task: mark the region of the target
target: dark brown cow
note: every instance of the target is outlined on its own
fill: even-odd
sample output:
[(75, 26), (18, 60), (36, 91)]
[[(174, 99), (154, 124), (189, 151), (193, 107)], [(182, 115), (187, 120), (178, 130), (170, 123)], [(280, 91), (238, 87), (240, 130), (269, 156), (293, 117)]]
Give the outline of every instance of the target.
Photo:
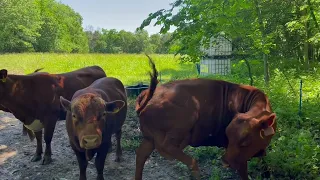
[[(25, 126), (22, 125), (22, 133), (23, 135), (27, 135), (27, 133), (32, 141), (35, 137), (32, 131), (28, 130)], [(11, 113), (11, 111), (0, 104), (0, 110), (2, 110), (2, 111)], [(44, 68), (40, 68), (38, 69), (37, 69), (32, 73), (31, 74), (37, 73), (38, 72)]]
[(275, 133), (276, 125), (276, 115), (272, 111), (268, 98), (263, 92), (256, 88), (250, 86), (240, 85), (224, 81), (205, 79), (192, 79), (178, 80), (163, 84), (157, 87), (157, 72), (154, 64), (150, 58), (153, 68), (153, 72), (149, 89), (142, 92), (138, 97), (136, 103), (136, 110), (139, 117), (140, 126), (143, 136), (143, 140), (136, 152), (136, 167), (135, 180), (141, 180), (144, 165), (151, 152), (155, 149), (163, 156), (169, 159), (177, 159), (186, 165), (192, 170), (192, 174), (196, 179), (200, 179), (199, 168), (196, 160), (183, 152), (184, 148), (189, 145), (193, 147), (206, 146), (214, 146), (226, 148), (226, 152), (222, 158), (225, 165), (237, 170), (242, 179), (248, 179), (247, 166), (247, 161), (252, 157), (265, 155), (265, 151)]
[(116, 134), (117, 143), (116, 156), (115, 161), (119, 162), (122, 153), (120, 141), (121, 139), (121, 128), (125, 120), (127, 111), (127, 98), (123, 84), (118, 79), (109, 77), (111, 78), (102, 78), (97, 80), (87, 88), (77, 91), (72, 98), (71, 102), (60, 96), (61, 103), (67, 112), (66, 126), (71, 146), (77, 157), (80, 173), (80, 179), (82, 180), (86, 179), (86, 170), (88, 162), (97, 153), (95, 160), (95, 164), (97, 171), (97, 179), (103, 179), (103, 172), (105, 159), (109, 149), (112, 146), (111, 139), (112, 134)]
[(39, 72), (26, 75), (8, 75), (5, 69), (0, 70), (0, 104), (14, 115), (18, 119), (23, 123), (25, 127), (33, 131), (36, 137), (37, 143), (36, 152), (31, 161), (37, 161), (41, 160), (42, 151), (42, 129), (44, 129), (44, 138), (46, 146), (42, 164), (48, 164), (52, 162), (51, 153), (51, 142), (56, 123), (58, 119), (65, 119), (66, 114), (61, 107), (59, 99), (61, 95), (71, 100), (72, 95), (78, 90), (88, 86), (97, 79), (107, 76), (100, 66), (92, 66), (79, 69), (71, 72), (59, 74), (51, 74), (44, 72)]

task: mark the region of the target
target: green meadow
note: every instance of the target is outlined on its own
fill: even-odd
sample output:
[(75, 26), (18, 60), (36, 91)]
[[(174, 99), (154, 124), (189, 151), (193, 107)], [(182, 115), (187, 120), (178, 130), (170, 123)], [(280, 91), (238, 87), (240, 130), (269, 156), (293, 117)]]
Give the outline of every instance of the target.
[[(44, 68), (42, 71), (53, 73), (61, 73), (71, 71), (80, 68), (93, 65), (97, 65), (103, 68), (108, 76), (118, 78), (126, 85), (131, 85), (140, 82), (149, 83), (149, 77), (148, 73), (150, 70), (148, 59), (145, 55), (141, 54), (60, 54), (38, 53), (34, 54), (30, 53), (31, 54), (9, 54), (0, 56), (0, 68), (8, 70), (9, 74), (25, 74), (32, 73), (35, 69)], [(192, 64), (183, 64), (179, 63), (178, 58), (171, 55), (166, 55), (150, 54), (150, 57), (155, 61), (157, 68), (161, 75), (161, 80), (166, 81), (173, 79), (185, 77), (192, 77), (197, 75), (195, 66)]]

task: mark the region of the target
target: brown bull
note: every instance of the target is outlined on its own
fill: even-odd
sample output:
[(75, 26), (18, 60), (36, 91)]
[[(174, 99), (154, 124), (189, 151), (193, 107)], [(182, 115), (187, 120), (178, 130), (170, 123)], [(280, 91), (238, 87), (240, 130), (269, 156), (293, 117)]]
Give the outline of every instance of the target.
[(119, 162), (122, 153), (120, 141), (121, 139), (121, 128), (125, 120), (127, 111), (127, 98), (123, 84), (118, 79), (109, 77), (111, 78), (102, 78), (97, 80), (88, 87), (84, 89), (77, 91), (72, 98), (71, 102), (61, 97), (60, 98), (61, 103), (67, 112), (66, 126), (71, 147), (76, 154), (80, 171), (80, 180), (86, 180), (86, 170), (88, 163), (93, 157), (97, 153), (95, 160), (95, 164), (97, 171), (97, 179), (103, 180), (103, 172), (105, 160), (109, 149), (112, 146), (111, 139), (112, 134), (116, 134), (117, 143), (116, 156), (115, 161)]
[(66, 114), (63, 110), (60, 105), (59, 97), (62, 96), (66, 97), (67, 99), (71, 99), (72, 95), (78, 90), (88, 86), (97, 79), (107, 76), (100, 66), (92, 66), (79, 69), (71, 72), (59, 74), (51, 74), (44, 72), (39, 72), (26, 75), (18, 75), (8, 74), (6, 69), (0, 70), (0, 103), (4, 110), (11, 112), (15, 117), (21, 121), (28, 130), (34, 132), (37, 142), (36, 152), (31, 161), (37, 161), (41, 160), (41, 156), (43, 151), (42, 146), (42, 129), (44, 129), (44, 138), (46, 146), (42, 164), (48, 164), (52, 162), (51, 153), (52, 155), (51, 146), (51, 142), (57, 120), (60, 119), (65, 119)]
[(151, 80), (150, 87), (139, 95), (136, 101), (136, 111), (139, 117), (140, 126), (143, 136), (143, 140), (136, 152), (136, 165), (135, 180), (141, 180), (144, 165), (151, 152), (155, 149), (163, 156), (170, 160), (175, 159), (179, 160), (192, 170), (192, 174), (196, 179), (200, 179), (199, 168), (196, 160), (183, 152), (184, 148), (189, 145), (193, 147), (206, 146), (214, 146), (226, 148), (226, 152), (222, 158), (222, 160), (225, 165), (237, 170), (242, 179), (248, 179), (247, 166), (247, 161), (253, 157), (265, 155), (266, 149), (275, 133), (276, 125), (276, 115), (272, 111), (269, 101), (266, 95), (258, 89), (251, 86), (240, 85), (224, 81), (205, 79), (193, 79), (177, 80), (157, 86), (157, 71), (154, 64), (149, 57), (153, 70), (153, 74), (151, 74)]

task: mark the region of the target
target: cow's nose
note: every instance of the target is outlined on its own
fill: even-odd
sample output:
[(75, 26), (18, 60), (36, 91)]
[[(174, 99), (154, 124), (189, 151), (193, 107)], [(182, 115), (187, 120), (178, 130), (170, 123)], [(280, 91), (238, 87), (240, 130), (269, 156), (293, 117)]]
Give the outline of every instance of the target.
[(99, 140), (99, 136), (97, 135), (88, 135), (84, 136), (82, 140), (83, 142), (84, 147), (89, 149), (91, 148), (95, 148), (98, 144)]

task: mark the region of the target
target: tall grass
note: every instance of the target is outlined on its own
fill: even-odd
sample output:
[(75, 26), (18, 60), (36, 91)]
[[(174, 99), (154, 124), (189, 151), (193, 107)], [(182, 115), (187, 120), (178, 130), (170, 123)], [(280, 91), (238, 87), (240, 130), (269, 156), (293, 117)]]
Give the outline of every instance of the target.
[[(97, 65), (103, 68), (108, 76), (118, 78), (126, 85), (131, 85), (140, 82), (149, 83), (149, 78), (148, 73), (150, 69), (146, 55), (136, 54), (63, 54), (35, 53), (37, 54), (29, 53), (31, 54), (12, 54), (0, 55), (0, 68), (8, 70), (10, 74), (27, 74), (32, 72), (38, 68), (45, 68), (42, 70), (52, 73), (59, 73), (71, 71), (80, 68), (93, 65)], [(192, 64), (183, 64), (179, 63), (178, 58), (171, 55), (163, 55), (151, 54), (150, 57), (155, 61), (157, 68), (161, 75), (161, 79), (164, 82), (172, 79), (196, 76), (196, 67)]]

